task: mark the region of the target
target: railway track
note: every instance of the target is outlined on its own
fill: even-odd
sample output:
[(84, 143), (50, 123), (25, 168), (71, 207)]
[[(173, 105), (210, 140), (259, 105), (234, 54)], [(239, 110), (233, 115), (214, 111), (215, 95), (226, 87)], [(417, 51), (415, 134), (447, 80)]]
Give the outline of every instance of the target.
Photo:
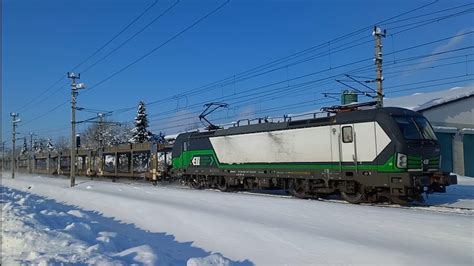
[[(378, 203), (380, 204), (370, 203), (361, 203), (360, 206), (368, 206), (382, 208), (394, 208), (421, 211), (439, 213), (459, 214), (462, 215), (474, 216), (474, 209), (470, 208), (449, 206), (440, 205), (418, 204), (404, 205), (390, 204)], [(258, 193), (248, 192), (238, 192), (245, 194), (262, 196), (273, 197), (285, 198), (299, 200), (306, 200), (304, 199), (299, 199), (289, 195), (275, 195)], [(310, 200), (339, 204), (343, 204), (354, 205), (350, 203), (343, 200), (335, 199), (323, 199), (312, 199)]]
[[(370, 203), (362, 203), (358, 206), (368, 206), (382, 208), (394, 208), (411, 210), (429, 212), (440, 213), (457, 214), (470, 216), (474, 216), (474, 209), (470, 208), (439, 205), (419, 204), (404, 205), (390, 204), (378, 203), (380, 204)], [(239, 192), (237, 193), (252, 195), (256, 196), (273, 197), (284, 198), (298, 200), (308, 200), (306, 199), (299, 199), (289, 195), (278, 195), (266, 194), (250, 192)], [(310, 199), (310, 200), (330, 203), (339, 204), (343, 204), (354, 205), (343, 200), (335, 199)]]
[[(402, 205), (383, 203), (376, 204), (374, 203), (362, 203), (358, 206), (367, 206), (379, 208), (393, 208), (427, 212), (463, 215), (468, 216), (474, 216), (474, 208), (459, 207), (440, 205), (433, 205), (420, 203), (416, 203), (408, 205)], [(263, 197), (269, 197), (293, 200), (310, 200), (318, 202), (353, 205), (353, 204), (337, 198), (329, 199), (299, 199), (293, 196), (285, 194), (284, 190), (272, 191), (265, 190), (256, 192), (252, 191), (247, 191), (225, 192), (226, 193), (233, 193), (245, 195), (249, 195)], [(106, 178), (96, 178), (78, 177), (78, 184), (85, 184), (92, 181), (107, 182), (113, 182), (122, 184), (137, 185), (149, 185), (150, 181), (140, 180), (132, 180), (116, 179), (116, 181), (112, 181), (112, 179)], [(176, 183), (161, 183), (160, 187), (166, 188), (188, 190), (195, 190), (195, 189)], [(217, 189), (205, 189), (208, 191), (223, 193)], [(58, 176), (50, 176), (42, 175), (43, 177), (58, 178)]]
[[(474, 208), (459, 207), (439, 205), (434, 205), (419, 203), (418, 204), (414, 203), (409, 205), (402, 205), (383, 203), (376, 204), (374, 203), (362, 203), (358, 206), (367, 206), (381, 208), (394, 208), (428, 212), (436, 213), (457, 214), (459, 215), (474, 216)], [(260, 192), (244, 191), (238, 191), (234, 193), (240, 194), (264, 197), (268, 197), (288, 199), (295, 200), (308, 200), (331, 203), (337, 204), (341, 204), (354, 205), (350, 203), (340, 199), (299, 199), (293, 196), (289, 195), (282, 194), (282, 191), (278, 191), (275, 193), (270, 193), (267, 191)], [(194, 189), (182, 185), (176, 184), (172, 184), (168, 185), (165, 185), (165, 187), (169, 187), (175, 189), (179, 189), (194, 190)], [(207, 191), (222, 192), (217, 189), (206, 189)]]

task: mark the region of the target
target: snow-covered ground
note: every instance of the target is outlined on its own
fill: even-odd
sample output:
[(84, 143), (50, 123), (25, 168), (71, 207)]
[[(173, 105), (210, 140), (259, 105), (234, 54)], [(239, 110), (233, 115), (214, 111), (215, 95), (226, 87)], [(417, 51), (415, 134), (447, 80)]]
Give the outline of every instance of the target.
[[(80, 179), (76, 187), (68, 188), (68, 179), (21, 175), (14, 179), (2, 178), (2, 264), (57, 264), (61, 263), (96, 264), (201, 265), (271, 265), (380, 264), (433, 265), (474, 264), (474, 216), (472, 211), (437, 212), (427, 209), (386, 208), (310, 200), (303, 200), (239, 193), (224, 193), (206, 190), (202, 191), (163, 186), (154, 187), (147, 184), (126, 184)], [(474, 208), (474, 179), (460, 177), (460, 184), (449, 188), (447, 193), (429, 197), (428, 203), (453, 207)]]
[(162, 233), (152, 233), (137, 229), (133, 224), (125, 224), (112, 218), (107, 218), (96, 212), (89, 212), (48, 199), (5, 187), (1, 187), (2, 199), (2, 265), (30, 264), (49, 265), (67, 264), (110, 265), (180, 265), (188, 263), (188, 265), (206, 265), (212, 262), (217, 262), (221, 265), (228, 265), (229, 261), (217, 254), (211, 255), (201, 249), (191, 247), (190, 243), (177, 243), (172, 236)]

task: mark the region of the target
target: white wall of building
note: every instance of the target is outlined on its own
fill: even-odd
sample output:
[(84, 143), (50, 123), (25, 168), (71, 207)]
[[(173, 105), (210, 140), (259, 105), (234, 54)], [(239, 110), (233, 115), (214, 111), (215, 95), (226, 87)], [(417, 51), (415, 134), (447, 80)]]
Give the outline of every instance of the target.
[(474, 127), (474, 97), (471, 97), (437, 106), (427, 110), (422, 111), (423, 115), (429, 119), (432, 124), (437, 125), (443, 126), (466, 127)]

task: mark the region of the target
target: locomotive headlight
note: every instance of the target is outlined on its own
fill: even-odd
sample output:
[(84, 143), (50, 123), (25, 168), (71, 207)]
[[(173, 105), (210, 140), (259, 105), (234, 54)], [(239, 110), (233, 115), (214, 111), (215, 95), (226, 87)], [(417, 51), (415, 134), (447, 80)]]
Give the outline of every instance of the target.
[(397, 167), (400, 168), (407, 168), (407, 155), (399, 153), (397, 155)]

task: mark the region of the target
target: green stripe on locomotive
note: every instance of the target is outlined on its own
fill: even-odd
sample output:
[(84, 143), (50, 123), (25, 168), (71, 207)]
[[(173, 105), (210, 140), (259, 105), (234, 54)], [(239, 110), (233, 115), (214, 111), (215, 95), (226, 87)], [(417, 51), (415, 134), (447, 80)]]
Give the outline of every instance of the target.
[[(278, 169), (301, 170), (306, 170), (310, 171), (327, 169), (336, 170), (342, 169), (343, 170), (355, 170), (356, 166), (354, 164), (349, 165), (347, 164), (340, 165), (339, 163), (263, 163), (228, 164), (220, 163), (214, 151), (212, 150), (194, 150), (190, 151), (183, 151), (179, 157), (173, 159), (173, 170), (186, 169), (189, 167), (194, 166), (216, 167), (220, 169)], [(408, 169), (400, 169), (396, 167), (396, 156), (392, 155), (385, 163), (380, 165), (365, 163), (358, 163), (357, 168), (359, 170), (368, 170), (382, 172), (404, 172)], [(193, 164), (193, 159), (195, 163), (199, 160), (199, 165)]]

